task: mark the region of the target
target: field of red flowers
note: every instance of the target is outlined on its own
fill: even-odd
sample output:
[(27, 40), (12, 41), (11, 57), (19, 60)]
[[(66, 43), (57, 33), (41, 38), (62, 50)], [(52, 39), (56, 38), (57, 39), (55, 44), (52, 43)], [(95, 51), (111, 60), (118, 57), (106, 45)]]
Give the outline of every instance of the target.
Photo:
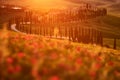
[(0, 80), (120, 80), (120, 51), (106, 48), (95, 45), (90, 44), (74, 43), (64, 40), (58, 40), (46, 38), (44, 38), (40, 36), (24, 34), (21, 34), (13, 32), (8, 32), (4, 31), (3, 33), (1, 30), (0, 35)]

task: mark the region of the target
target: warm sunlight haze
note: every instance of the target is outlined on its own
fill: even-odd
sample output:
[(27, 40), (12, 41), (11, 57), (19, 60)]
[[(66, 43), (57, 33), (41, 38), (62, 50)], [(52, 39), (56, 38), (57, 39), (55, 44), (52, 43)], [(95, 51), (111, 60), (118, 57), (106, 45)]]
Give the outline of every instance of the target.
[(46, 9), (57, 8), (61, 8), (59, 9), (68, 7), (72, 6), (76, 6), (76, 4), (63, 0), (28, 0), (29, 5), (28, 3), (28, 5), (32, 8), (37, 9)]
[(120, 80), (120, 0), (0, 0), (0, 80)]

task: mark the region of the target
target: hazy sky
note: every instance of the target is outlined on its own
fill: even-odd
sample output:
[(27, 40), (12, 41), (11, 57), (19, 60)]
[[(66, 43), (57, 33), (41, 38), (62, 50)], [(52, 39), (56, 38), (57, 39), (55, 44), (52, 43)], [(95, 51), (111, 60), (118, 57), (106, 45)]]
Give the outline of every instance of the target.
[[(43, 9), (58, 8), (71, 7), (79, 5), (81, 1), (83, 1), (89, 3), (93, 5), (106, 7), (109, 11), (113, 13), (114, 11), (117, 15), (118, 14), (120, 13), (120, 0), (3, 0), (5, 1), (6, 1), (15, 5), (21, 5), (26, 7), (27, 5), (28, 8), (39, 9)], [(2, 0), (0, 0), (1, 2)]]
[(76, 4), (74, 3), (63, 0), (29, 0), (29, 5), (30, 3), (31, 7), (42, 8), (47, 8), (56, 7), (61, 8), (67, 6), (71, 5), (69, 6), (72, 6)]
[(70, 1), (62, 0), (5, 0), (8, 1), (10, 3), (17, 5), (18, 4), (23, 6), (27, 6), (31, 8), (39, 9), (44, 8), (60, 8), (68, 6), (73, 6), (77, 5), (77, 4)]

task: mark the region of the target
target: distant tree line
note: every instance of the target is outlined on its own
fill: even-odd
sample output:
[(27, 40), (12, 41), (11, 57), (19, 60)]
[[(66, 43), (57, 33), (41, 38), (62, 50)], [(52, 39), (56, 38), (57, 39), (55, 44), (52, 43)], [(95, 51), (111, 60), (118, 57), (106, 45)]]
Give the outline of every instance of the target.
[[(89, 27), (84, 26), (84, 27), (80, 25), (81, 23), (87, 20), (101, 16), (103, 16), (107, 15), (107, 10), (104, 8), (91, 8), (91, 6), (87, 5), (86, 6), (83, 10), (83, 8), (79, 8), (67, 10), (51, 10), (48, 12), (41, 15), (40, 15), (35, 12), (30, 11), (26, 11), (25, 14), (14, 18), (9, 21), (10, 25), (12, 23), (16, 23), (16, 28), (22, 32), (24, 32), (30, 34), (34, 34), (46, 36), (53, 37), (53, 36), (56, 37), (57, 38), (58, 37), (62, 39), (63, 38), (69, 39), (71, 41), (77, 42), (90, 43), (94, 44), (93, 43), (101, 45), (103, 44), (103, 39), (102, 32), (96, 29)], [(57, 35), (56, 36), (54, 35), (55, 29), (57, 33)]]

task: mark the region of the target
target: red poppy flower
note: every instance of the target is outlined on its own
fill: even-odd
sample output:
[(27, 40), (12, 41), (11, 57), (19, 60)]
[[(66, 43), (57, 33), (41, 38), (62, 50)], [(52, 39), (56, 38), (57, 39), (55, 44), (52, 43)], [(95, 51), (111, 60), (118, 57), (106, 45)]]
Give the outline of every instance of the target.
[(111, 61), (109, 62), (108, 63), (109, 66), (113, 66), (115, 64)]
[(101, 68), (101, 64), (100, 63), (96, 63), (95, 66), (96, 69), (100, 69)]
[(76, 49), (79, 53), (81, 49), (82, 48), (78, 47)]
[(95, 54), (93, 53), (92, 53), (88, 55), (91, 57), (89, 58), (94, 59), (95, 58)]
[(77, 60), (76, 58), (76, 63), (81, 65), (82, 63), (82, 61), (79, 57)]
[(64, 68), (65, 66), (65, 64), (64, 63), (60, 63), (57, 65), (61, 68)]
[(101, 61), (102, 60), (101, 57), (97, 56), (96, 59), (97, 61)]
[(53, 60), (58, 58), (58, 57), (57, 53), (51, 53), (50, 57), (51, 55), (51, 59), (53, 59)]
[(32, 74), (34, 77), (38, 76), (38, 74), (37, 70), (32, 70)]
[(90, 71), (89, 73), (90, 77), (95, 78), (96, 76), (96, 72), (94, 71)]
[(13, 59), (14, 58), (9, 57), (6, 59), (7, 63), (12, 64), (14, 62)]
[(22, 68), (20, 67), (22, 66), (16, 66), (15, 69), (16, 72), (20, 72)]
[(23, 58), (25, 55), (25, 53), (20, 52), (17, 54), (19, 58)]
[(47, 80), (59, 80), (61, 79), (57, 76), (52, 76)]
[(33, 48), (37, 48), (38, 46), (38, 44), (34, 42), (32, 45), (35, 47)]
[(38, 61), (34, 58), (32, 58), (31, 61), (32, 64), (36, 64), (37, 62)]

